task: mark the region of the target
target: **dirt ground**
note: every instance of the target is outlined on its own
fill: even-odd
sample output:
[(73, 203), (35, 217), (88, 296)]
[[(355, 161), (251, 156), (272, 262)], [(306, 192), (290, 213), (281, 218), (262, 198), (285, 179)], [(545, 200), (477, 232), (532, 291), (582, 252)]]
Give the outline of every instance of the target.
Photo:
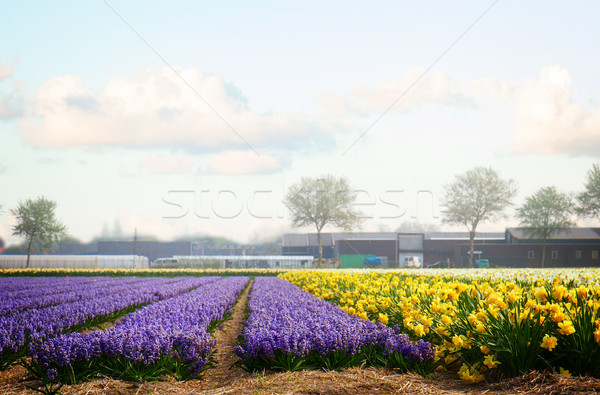
[[(269, 373), (271, 372), (248, 373), (234, 368), (227, 382), (217, 379), (196, 380), (184, 382), (171, 381), (141, 382), (128, 382), (106, 379), (62, 387), (59, 392), (66, 395), (128, 394), (212, 394), (357, 394), (492, 394), (496, 395), (521, 394), (600, 394), (600, 379), (573, 377), (569, 378), (543, 372), (534, 372), (522, 377), (472, 385), (467, 384), (458, 379), (455, 373), (434, 373), (431, 378), (424, 378), (415, 374), (399, 374), (390, 370), (366, 368), (353, 368), (339, 372), (310, 371)], [(33, 385), (37, 382), (21, 382), (26, 376), (25, 369), (15, 366), (2, 374), (0, 378), (0, 394), (37, 394), (27, 388), (25, 384)]]
[[(233, 350), (237, 337), (243, 327), (244, 309), (247, 303), (248, 294), (251, 287), (247, 287), (235, 307), (231, 318), (222, 329), (216, 331), (217, 345), (214, 356), (215, 367), (206, 371), (203, 380), (191, 380), (184, 382), (178, 382), (166, 377), (165, 381), (143, 382), (129, 382), (110, 379), (99, 379), (89, 382), (65, 386), (60, 389), (60, 393), (67, 395), (130, 394), (177, 394), (332, 394), (503, 394), (600, 394), (600, 379), (576, 377), (566, 378), (559, 375), (545, 372), (533, 372), (521, 377), (509, 379), (496, 379), (474, 385), (469, 385), (460, 380), (455, 373), (433, 373), (430, 378), (424, 378), (416, 374), (401, 374), (392, 370), (368, 368), (353, 368), (341, 371), (263, 372), (248, 373), (239, 368), (232, 366), (236, 359)], [(38, 394), (26, 386), (38, 387), (41, 382), (28, 380), (27, 370), (18, 365), (14, 365), (9, 369), (0, 373), (0, 394)]]

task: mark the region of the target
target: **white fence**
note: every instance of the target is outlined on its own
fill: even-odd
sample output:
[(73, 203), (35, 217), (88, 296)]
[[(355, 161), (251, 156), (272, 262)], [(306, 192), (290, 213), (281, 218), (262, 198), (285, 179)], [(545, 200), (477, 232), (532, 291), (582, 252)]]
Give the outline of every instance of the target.
[[(149, 267), (147, 257), (130, 255), (31, 255), (30, 260), (30, 268), (80, 268), (84, 269), (91, 268), (140, 268), (144, 269)], [(26, 268), (27, 255), (0, 255), (0, 268)]]

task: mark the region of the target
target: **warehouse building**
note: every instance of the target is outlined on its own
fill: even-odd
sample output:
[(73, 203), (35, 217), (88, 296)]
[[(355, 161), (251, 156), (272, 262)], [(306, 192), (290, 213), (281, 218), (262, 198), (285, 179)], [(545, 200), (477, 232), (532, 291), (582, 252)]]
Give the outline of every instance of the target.
[[(440, 261), (451, 261), (455, 267), (467, 267), (469, 258), (469, 232), (396, 233), (392, 232), (354, 232), (322, 233), (324, 258), (340, 258), (342, 268), (355, 268), (364, 267), (364, 258), (379, 257), (386, 263), (384, 267), (406, 267), (406, 259), (416, 259), (424, 266)], [(475, 237), (474, 257), (488, 259), (495, 267), (540, 267), (543, 246), (542, 240), (530, 239), (522, 228), (508, 228), (503, 232), (478, 232)], [(572, 228), (547, 239), (545, 267), (600, 267), (600, 228)], [(318, 256), (317, 234), (313, 233), (307, 234), (285, 234), (282, 238), (282, 255), (309, 255)]]

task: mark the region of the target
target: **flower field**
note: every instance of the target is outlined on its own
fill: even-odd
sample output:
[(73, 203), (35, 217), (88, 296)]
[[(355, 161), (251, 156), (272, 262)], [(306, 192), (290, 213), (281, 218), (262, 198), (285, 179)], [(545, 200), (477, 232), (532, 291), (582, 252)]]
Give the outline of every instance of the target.
[(413, 340), (422, 338), (436, 346), (436, 361), (442, 369), (456, 368), (461, 378), (469, 382), (479, 382), (492, 370), (497, 369), (509, 376), (522, 375), (534, 369), (554, 370), (564, 375), (573, 374), (595, 376), (600, 375), (600, 271), (587, 269), (539, 270), (461, 270), (357, 271), (295, 271), (280, 276), (328, 302), (333, 302), (352, 315), (397, 328), (411, 336)]
[(30, 342), (38, 342), (65, 332), (78, 330), (86, 326), (92, 326), (109, 320), (141, 305), (167, 298), (190, 290), (208, 281), (215, 281), (216, 277), (206, 278), (114, 278), (98, 279), (49, 278), (32, 285), (28, 280), (0, 279), (7, 284), (0, 295), (0, 309), (5, 313), (0, 318), (0, 368), (4, 368), (29, 352)]
[(309, 294), (280, 278), (256, 278), (248, 303), (249, 316), (242, 336), (243, 340), (236, 348), (236, 354), (240, 357), (242, 366), (249, 370), (271, 369), (292, 371), (294, 370), (323, 368), (329, 370), (361, 365), (389, 367), (428, 373), (433, 361), (434, 351), (429, 343), (421, 341), (413, 344), (405, 334), (398, 333), (384, 325), (348, 315), (344, 311), (333, 305)]
[[(197, 277), (154, 277), (124, 276), (0, 277), (0, 371), (19, 364), (27, 368), (28, 375), (43, 384), (35, 390), (55, 394), (57, 386), (81, 384), (97, 378), (143, 382), (171, 378), (176, 380), (205, 379), (217, 370), (230, 371), (234, 361), (238, 374), (268, 371), (337, 370), (355, 367), (374, 369), (385, 368), (427, 376), (436, 369), (456, 372), (463, 382), (475, 383), (495, 377), (520, 377), (535, 371), (555, 372), (564, 376), (600, 377), (600, 270), (505, 270), (288, 270), (276, 276), (257, 270), (250, 288), (250, 277), (231, 274), (221, 277), (204, 271)], [(232, 314), (235, 306), (237, 319), (224, 351), (231, 357), (219, 357), (216, 331)]]
[(71, 333), (33, 344), (31, 350), (35, 370), (49, 381), (57, 378), (62, 382), (74, 383), (100, 375), (133, 381), (156, 379), (169, 374), (180, 380), (195, 376), (204, 368), (215, 344), (209, 333), (210, 326), (223, 319), (236, 302), (237, 298), (250, 279), (246, 277), (233, 277), (216, 280), (212, 278), (203, 278), (205, 284), (190, 292), (146, 306), (125, 316), (114, 328), (105, 331), (99, 330), (86, 333)]

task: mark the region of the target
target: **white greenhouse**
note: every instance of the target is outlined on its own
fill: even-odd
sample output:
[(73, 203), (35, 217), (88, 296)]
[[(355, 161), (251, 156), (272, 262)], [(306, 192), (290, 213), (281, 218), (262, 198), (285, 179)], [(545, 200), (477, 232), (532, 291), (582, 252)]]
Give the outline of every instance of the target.
[[(83, 269), (92, 268), (129, 268), (144, 269), (149, 267), (147, 257), (131, 255), (31, 255), (30, 260), (30, 268), (79, 268)], [(27, 255), (0, 255), (0, 268), (26, 268)]]
[(175, 256), (171, 258), (161, 258), (154, 261), (151, 265), (156, 268), (166, 267), (175, 268), (265, 268), (278, 269), (301, 268), (312, 268), (313, 256), (270, 255), (221, 255), (207, 256)]

